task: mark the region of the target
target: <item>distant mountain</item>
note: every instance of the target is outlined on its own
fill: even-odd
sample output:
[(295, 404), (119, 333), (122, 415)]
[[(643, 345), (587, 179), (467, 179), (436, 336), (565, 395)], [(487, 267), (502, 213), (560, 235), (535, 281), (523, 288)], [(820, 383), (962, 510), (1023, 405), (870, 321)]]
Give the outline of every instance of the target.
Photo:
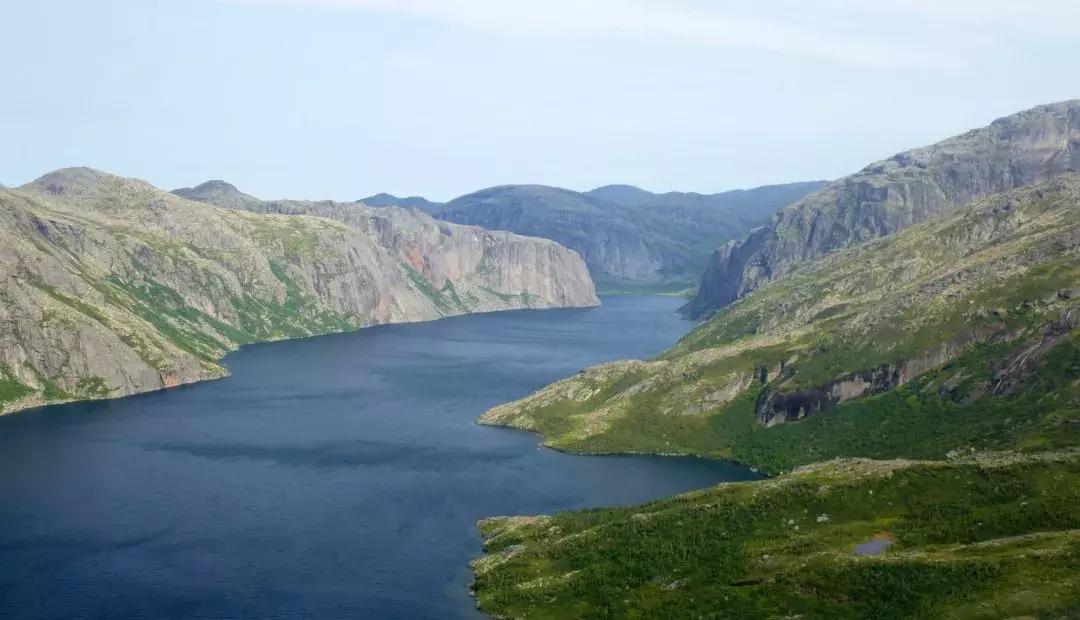
[(1030, 185), (1080, 168), (1080, 99), (1038, 107), (997, 120), (986, 126), (929, 146), (910, 150), (872, 164), (857, 173), (833, 182), (780, 212), (770, 225), (720, 248), (710, 262), (696, 299), (685, 309), (691, 318), (706, 316), (748, 294), (766, 282), (790, 272), (802, 262), (903, 229), (988, 195)]
[(221, 180), (210, 180), (192, 188), (181, 188), (171, 191), (176, 195), (188, 199), (215, 205), (223, 208), (234, 209), (246, 209), (255, 204), (260, 203), (259, 199), (242, 192), (233, 185)]
[(669, 212), (681, 210), (692, 212), (696, 210), (712, 211), (717, 210), (727, 210), (745, 217), (767, 218), (777, 210), (777, 205), (788, 205), (825, 186), (827, 180), (764, 186), (748, 190), (734, 190), (712, 194), (703, 194), (691, 192), (675, 192), (655, 193), (630, 185), (609, 185), (597, 188), (586, 193), (592, 197), (626, 206), (637, 206), (661, 209)]
[(581, 253), (600, 289), (684, 288), (693, 284), (703, 271), (709, 256), (721, 243), (742, 236), (755, 227), (766, 224), (771, 213), (822, 186), (824, 181), (756, 188), (708, 195), (676, 192), (657, 194), (628, 185), (608, 185), (585, 193), (541, 185), (505, 185), (474, 192), (447, 202), (436, 218), (552, 239)]
[(394, 206), (410, 208), (415, 208), (433, 215), (443, 208), (444, 203), (433, 202), (419, 196), (399, 197), (386, 193), (380, 193), (364, 198), (358, 201), (366, 205), (379, 207), (390, 206)]

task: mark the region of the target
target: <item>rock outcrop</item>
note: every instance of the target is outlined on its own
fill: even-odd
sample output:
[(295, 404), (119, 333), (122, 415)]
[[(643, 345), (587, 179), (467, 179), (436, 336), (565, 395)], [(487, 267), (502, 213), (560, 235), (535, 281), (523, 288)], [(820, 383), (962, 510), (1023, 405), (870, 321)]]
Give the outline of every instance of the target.
[(426, 320), (466, 312), (593, 305), (598, 302), (584, 262), (575, 253), (552, 242), (437, 222), (423, 214), (395, 209), (371, 209), (358, 204), (284, 202), (266, 204), (218, 181), (200, 186), (192, 197), (224, 203), (225, 208), (182, 198), (141, 182), (85, 168), (58, 170), (20, 188), (0, 188), (0, 413), (51, 402), (119, 396), (224, 376), (219, 358), (240, 344), (348, 330), (381, 323)]
[(836, 250), (890, 234), (959, 207), (981, 197), (1031, 185), (1080, 168), (1080, 100), (1040, 106), (996, 121), (987, 126), (927, 147), (910, 150), (872, 164), (857, 173), (834, 182), (776, 214), (768, 225), (753, 231), (744, 239), (717, 249), (702, 280), (698, 296), (683, 311), (692, 318), (703, 318), (776, 278), (782, 277), (804, 262)]

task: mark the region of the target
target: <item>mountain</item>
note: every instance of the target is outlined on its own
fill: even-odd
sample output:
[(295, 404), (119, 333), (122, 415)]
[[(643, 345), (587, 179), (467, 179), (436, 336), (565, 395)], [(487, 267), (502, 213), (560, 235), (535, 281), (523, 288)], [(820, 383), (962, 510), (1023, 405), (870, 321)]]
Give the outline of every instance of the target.
[[(267, 214), (320, 217), (335, 220), (364, 233), (393, 254), (410, 277), (440, 311), (448, 313), (463, 311), (472, 304), (495, 295), (504, 297), (501, 301), (512, 306), (572, 305), (575, 299), (589, 306), (598, 303), (588, 277), (580, 269), (580, 259), (565, 248), (549, 240), (434, 220), (429, 216), (396, 207), (370, 207), (361, 203), (288, 200), (262, 201), (256, 200), (245, 207), (248, 211)], [(521, 296), (521, 301), (506, 296)], [(215, 197), (206, 199), (213, 205)]]
[(798, 183), (711, 195), (681, 193), (655, 194), (630, 186), (607, 186), (584, 193), (540, 185), (511, 185), (489, 188), (451, 200), (437, 215), (440, 219), (552, 239), (578, 252), (585, 260), (599, 286), (611, 290), (653, 288), (682, 289), (698, 279), (709, 256), (720, 243), (744, 234), (754, 227), (764, 224), (772, 212), (819, 187), (822, 183)]
[(540, 431), (549, 446), (581, 452), (623, 451), (688, 454), (735, 459), (772, 473), (834, 457), (941, 458), (954, 449), (1052, 446), (1077, 439), (1068, 434), (1080, 424), (1080, 215), (1080, 174), (1070, 173), (1041, 184), (987, 197), (899, 233), (824, 256), (764, 285), (716, 314), (656, 360), (615, 362), (591, 368), (522, 399), (487, 411), (480, 421)]
[(683, 217), (696, 217), (708, 220), (716, 214), (746, 218), (756, 221), (765, 221), (782, 206), (788, 205), (825, 186), (827, 181), (813, 181), (764, 186), (748, 190), (734, 190), (712, 194), (703, 194), (691, 192), (676, 192), (654, 193), (629, 185), (607, 185), (585, 192), (589, 196), (624, 206), (646, 207), (661, 210), (668, 214), (683, 212)]
[(482, 415), (480, 422), (538, 431), (545, 445), (570, 452), (684, 454), (737, 460), (777, 476), (763, 481), (726, 484), (640, 506), (488, 519), (479, 523), (486, 555), (473, 562), (479, 606), (496, 617), (965, 618), (1074, 618), (1080, 610), (1080, 317), (1080, 173), (1063, 173), (1034, 185), (985, 196), (893, 233), (805, 261), (733, 301), (655, 360), (615, 362), (589, 369)]
[(787, 274), (801, 262), (903, 229), (987, 195), (1029, 185), (1071, 171), (1080, 170), (1080, 99), (1038, 107), (997, 120), (987, 126), (926, 147), (910, 150), (872, 164), (857, 173), (833, 182), (777, 214), (769, 225), (751, 233), (746, 239), (728, 242), (713, 255), (695, 300), (684, 310), (692, 318), (704, 317), (772, 280)]
[(380, 193), (361, 199), (359, 202), (369, 206), (377, 207), (396, 206), (406, 208), (415, 208), (431, 215), (438, 213), (443, 207), (444, 203), (433, 202), (419, 196), (399, 197), (386, 193)]
[[(552, 242), (435, 221), (415, 211), (331, 203), (280, 203), (275, 207), (243, 195), (227, 184), (213, 181), (187, 193), (227, 205), (223, 208), (167, 193), (139, 180), (118, 177), (84, 167), (56, 171), (18, 188), (0, 188), (0, 386), (0, 413), (53, 402), (120, 396), (225, 376), (220, 357), (242, 344), (349, 330), (381, 323), (425, 320), (474, 311), (592, 305), (598, 303), (585, 265), (576, 254)], [(301, 215), (276, 215), (286, 209)]]

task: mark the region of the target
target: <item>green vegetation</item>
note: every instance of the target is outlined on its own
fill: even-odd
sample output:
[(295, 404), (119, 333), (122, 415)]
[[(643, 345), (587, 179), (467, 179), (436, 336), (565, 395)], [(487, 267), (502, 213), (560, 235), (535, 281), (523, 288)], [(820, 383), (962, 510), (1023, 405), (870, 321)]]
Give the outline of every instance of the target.
[(602, 432), (583, 434), (579, 426), (590, 421), (594, 407), (640, 381), (642, 375), (629, 374), (585, 402), (564, 400), (528, 411), (528, 427), (542, 429), (547, 443), (556, 448), (585, 453), (608, 453), (628, 450), (668, 454), (688, 454), (736, 460), (774, 474), (801, 465), (838, 457), (908, 458), (937, 459), (954, 450), (1019, 448), (1031, 450), (1080, 445), (1080, 331), (1067, 340), (1045, 353), (1037, 372), (1030, 373), (1012, 395), (969, 400), (971, 392), (992, 380), (996, 360), (1024, 348), (1025, 343), (1009, 347), (982, 345), (896, 389), (879, 395), (844, 402), (825, 414), (812, 416), (802, 422), (763, 426), (754, 413), (762, 386), (750, 388), (714, 415), (669, 415), (664, 409), (665, 392), (641, 392), (621, 401), (628, 414)]
[[(186, 305), (182, 296), (174, 290), (159, 283), (149, 276), (135, 282), (128, 282), (117, 276), (108, 276), (99, 288), (112, 304), (126, 309), (153, 325), (159, 334), (183, 350), (205, 361), (215, 360), (228, 350), (228, 343), (215, 337), (201, 324), (202, 313)], [(122, 337), (148, 364), (159, 370), (166, 370), (168, 366), (164, 358), (151, 352), (144, 339), (137, 334), (132, 333)]]
[(109, 326), (109, 320), (97, 307), (62, 292), (56, 288), (44, 282), (39, 278), (29, 278), (30, 284), (44, 292), (57, 301), (70, 307), (80, 313), (100, 323), (105, 326)]
[(11, 372), (10, 368), (6, 365), (0, 364), (0, 411), (2, 411), (5, 403), (12, 402), (32, 393), (33, 390), (18, 380)]
[(457, 308), (462, 306), (461, 301), (452, 285), (448, 281), (446, 287), (441, 291), (434, 286), (426, 277), (419, 273), (406, 262), (401, 262), (401, 266), (407, 277), (414, 287), (430, 301), (440, 313), (445, 314), (453, 312)]
[(76, 395), (80, 398), (87, 399), (102, 398), (108, 396), (112, 391), (108, 386), (104, 378), (93, 376), (91, 377), (84, 377), (78, 380), (76, 387)]
[[(547, 445), (570, 451), (687, 454), (736, 460), (780, 477), (768, 481), (731, 484), (638, 507), (592, 510), (545, 517), (496, 518), (481, 523), (487, 555), (475, 563), (477, 600), (491, 614), (513, 617), (774, 618), (1065, 618), (1080, 615), (1080, 360), (1080, 175), (973, 203), (951, 215), (814, 261), (727, 307), (653, 362), (618, 362), (590, 369), (483, 415), (480, 421), (540, 431)], [(875, 539), (893, 543), (881, 555), (857, 556), (854, 546)], [(923, 461), (837, 460), (858, 459), (927, 459)]]
[(58, 384), (51, 380), (47, 379), (42, 379), (42, 396), (46, 402), (70, 400), (72, 398), (71, 394), (61, 388)]
[[(1030, 614), (1066, 617), (1080, 603), (1080, 455), (1072, 452), (1025, 457), (1006, 455), (942, 462), (839, 461), (818, 465), (770, 481), (728, 484), (642, 506), (563, 513), (550, 517), (495, 518), (481, 523), (487, 555), (474, 563), (477, 597), (483, 609), (498, 616), (530, 618), (603, 617), (824, 618), (999, 618)], [(878, 555), (855, 555), (856, 546), (877, 539), (893, 543)]]
[(753, 292), (683, 338), (678, 345), (650, 364), (599, 367), (544, 389), (537, 395), (490, 410), (480, 421), (540, 431), (548, 445), (569, 451), (677, 453), (736, 459), (767, 471), (785, 471), (796, 465), (842, 456), (940, 458), (953, 449), (1040, 448), (1074, 440), (1076, 431), (1080, 295), (1080, 261), (1074, 239), (1080, 232), (1080, 176), (1070, 176), (1044, 185), (975, 203), (949, 216), (860, 247), (838, 252)]
[(314, 256), (319, 245), (318, 227), (330, 227), (329, 223), (312, 218), (300, 217), (278, 218), (269, 219), (252, 214), (237, 212), (239, 216), (250, 226), (249, 233), (263, 247), (279, 247), (284, 255), (293, 259)]

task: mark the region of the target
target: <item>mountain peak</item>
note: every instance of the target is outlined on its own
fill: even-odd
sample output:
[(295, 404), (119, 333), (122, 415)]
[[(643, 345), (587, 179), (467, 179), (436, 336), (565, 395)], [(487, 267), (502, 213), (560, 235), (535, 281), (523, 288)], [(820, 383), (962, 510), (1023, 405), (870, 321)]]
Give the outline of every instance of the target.
[(222, 191), (239, 192), (237, 187), (223, 180), (209, 180), (193, 188), (194, 190), (203, 191)]
[(610, 184), (596, 188), (585, 193), (585, 194), (598, 199), (618, 204), (629, 206), (633, 206), (646, 202), (655, 196), (653, 193), (635, 186), (627, 184)]
[(100, 187), (102, 181), (110, 176), (109, 174), (89, 167), (68, 167), (49, 172), (26, 184), (23, 188), (35, 190), (54, 195), (88, 193), (94, 191)]
[(209, 180), (194, 187), (174, 189), (172, 193), (183, 198), (214, 205), (219, 207), (231, 209), (242, 209), (260, 200), (241, 191), (235, 186), (225, 181), (219, 180)]

